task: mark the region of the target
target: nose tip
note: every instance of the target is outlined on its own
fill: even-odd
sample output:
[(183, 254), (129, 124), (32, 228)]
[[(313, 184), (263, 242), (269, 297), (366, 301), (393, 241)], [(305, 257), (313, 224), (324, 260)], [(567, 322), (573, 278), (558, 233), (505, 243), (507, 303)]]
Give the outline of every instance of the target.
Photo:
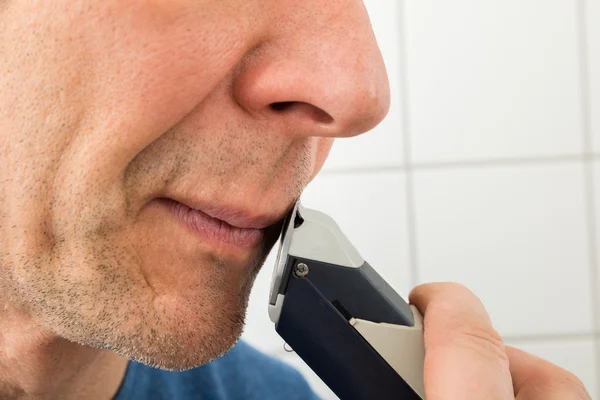
[(291, 60), (287, 65), (280, 63), (275, 67), (267, 65), (255, 66), (254, 72), (246, 71), (243, 76), (239, 76), (235, 85), (235, 96), (239, 104), (249, 112), (290, 127), (297, 133), (314, 136), (345, 137), (357, 135), (373, 128), (384, 118), (388, 111), (390, 104), (389, 84), (381, 56), (378, 54), (368, 61), (368, 68), (343, 68), (343, 64), (335, 65), (328, 63), (324, 65), (302, 65)]
[[(352, 7), (350, 11), (327, 18), (322, 23), (312, 20), (312, 26), (298, 29), (299, 21), (289, 26), (295, 26), (298, 32), (291, 30), (273, 33), (278, 40), (269, 41), (241, 62), (233, 83), (233, 93), (239, 105), (254, 116), (268, 119), (271, 126), (278, 124), (296, 135), (339, 137), (353, 136), (368, 131), (378, 124), (387, 114), (390, 104), (389, 84), (385, 66), (364, 7)], [(283, 30), (287, 27), (283, 20), (276, 26)]]
[(344, 137), (353, 136), (369, 131), (383, 120), (390, 108), (390, 94), (388, 80), (382, 60), (370, 60), (374, 64), (372, 69), (379, 69), (379, 71), (364, 71), (356, 70), (340, 77), (344, 82), (332, 82), (334, 87), (329, 89), (331, 93), (324, 103), (324, 108), (334, 115), (336, 136)]

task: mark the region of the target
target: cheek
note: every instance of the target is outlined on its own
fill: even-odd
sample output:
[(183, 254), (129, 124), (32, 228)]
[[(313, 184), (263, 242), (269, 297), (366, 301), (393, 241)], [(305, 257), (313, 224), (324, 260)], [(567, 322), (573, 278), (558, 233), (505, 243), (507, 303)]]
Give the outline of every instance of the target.
[[(199, 1), (193, 7), (187, 2), (135, 2), (126, 6), (120, 1), (100, 2), (97, 24), (103, 28), (86, 30), (85, 47), (89, 53), (93, 100), (86, 113), (89, 127), (99, 139), (94, 145), (103, 155), (110, 154), (110, 160), (104, 160), (116, 167), (123, 167), (143, 149), (192, 111), (225, 77), (252, 44), (250, 16), (226, 6), (229, 1)], [(119, 149), (118, 154), (110, 149)]]
[[(37, 4), (18, 10), (22, 15), (15, 16), (15, 41), (21, 36), (32, 39), (32, 43), (25, 43), (20, 59), (25, 66), (34, 65), (34, 82), (23, 77), (13, 80), (26, 82), (24, 100), (37, 98), (33, 115), (25, 105), (20, 113), (28, 118), (30, 129), (45, 130), (34, 136), (24, 129), (22, 133), (28, 143), (25, 150), (38, 166), (44, 166), (34, 180), (38, 182), (51, 180), (57, 182), (55, 206), (74, 204), (93, 209), (95, 201), (83, 199), (101, 193), (106, 202), (119, 203), (118, 184), (126, 168), (139, 153), (194, 109), (219, 83), (247, 49), (252, 37), (249, 20), (251, 14), (240, 13), (239, 8), (227, 7), (231, 0), (214, 1), (131, 1), (113, 0), (79, 3), (55, 0), (56, 10), (65, 10), (54, 17), (50, 11), (54, 8)], [(35, 54), (35, 63), (29, 63), (25, 54)], [(28, 23), (20, 27), (18, 23), (26, 14)], [(39, 96), (49, 91), (41, 88), (55, 88), (48, 96)], [(18, 33), (29, 28), (36, 34)], [(35, 14), (35, 6), (46, 12)], [(42, 154), (32, 154), (39, 150)]]
[[(29, 2), (17, 2), (9, 8), (0, 28), (3, 44), (15, 51), (7, 55), (0, 50), (3, 68), (0, 77), (0, 154), (4, 161), (0, 167), (2, 176), (10, 176), (15, 183), (13, 188), (5, 181), (0, 188), (12, 196), (7, 201), (1, 193), (2, 206), (20, 226), (28, 231), (27, 247), (35, 247), (30, 242), (49, 235), (59, 225), (63, 226), (62, 236), (70, 235), (65, 222), (80, 219), (112, 221), (101, 211), (122, 202), (118, 186), (120, 176), (133, 158), (189, 112), (220, 82), (249, 46), (251, 13), (240, 13), (240, 7), (227, 7), (231, 0), (168, 1), (116, 0), (75, 2), (64, 0), (38, 0)], [(52, 238), (38, 240), (52, 245)], [(51, 221), (52, 227), (43, 225), (42, 221)]]

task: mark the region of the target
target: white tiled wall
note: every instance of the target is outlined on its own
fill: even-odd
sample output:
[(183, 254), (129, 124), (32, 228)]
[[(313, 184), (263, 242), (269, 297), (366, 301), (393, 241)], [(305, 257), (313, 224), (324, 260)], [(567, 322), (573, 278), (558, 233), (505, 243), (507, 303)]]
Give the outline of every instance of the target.
[[(393, 102), (390, 114), (373, 134), (337, 142), (324, 171), (306, 190), (304, 204), (325, 211), (334, 217), (362, 254), (404, 297), (416, 283), (445, 280), (463, 282), (481, 297), (506, 342), (547, 359), (579, 375), (595, 398), (600, 398), (600, 268), (600, 4), (600, 0), (457, 0), (453, 1), (371, 0), (366, 2), (389, 71)], [(273, 259), (269, 260), (258, 278), (251, 300), (245, 339), (300, 369), (325, 400), (336, 398), (294, 353), (286, 353), (267, 315), (266, 304)]]
[(578, 36), (575, 0), (475, 0), (429, 1), (408, 0), (404, 2), (405, 10), (406, 53), (408, 102), (413, 161), (417, 163), (579, 154), (582, 150), (581, 121), (581, 97), (579, 81)]
[(586, 11), (587, 47), (589, 62), (588, 68), (589, 74), (591, 94), (590, 102), (591, 108), (591, 127), (593, 134), (593, 148), (596, 153), (600, 153), (600, 22), (600, 1), (596, 0), (586, 0), (587, 7)]
[[(443, 281), (458, 281), (465, 284), (480, 296), (492, 315), (497, 329), (505, 336), (528, 336), (543, 333), (569, 334), (592, 331), (592, 306), (589, 288), (589, 252), (586, 233), (583, 168), (579, 162), (515, 166), (511, 165), (479, 168), (460, 167), (426, 171), (415, 171), (414, 176), (417, 258), (420, 282)], [(571, 312), (573, 304), (577, 304), (577, 312)]]

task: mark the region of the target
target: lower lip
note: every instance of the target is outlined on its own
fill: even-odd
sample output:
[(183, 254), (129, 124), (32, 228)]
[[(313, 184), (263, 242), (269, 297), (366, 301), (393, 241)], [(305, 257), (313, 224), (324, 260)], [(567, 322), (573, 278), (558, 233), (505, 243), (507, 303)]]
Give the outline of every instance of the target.
[(223, 221), (214, 218), (198, 210), (193, 209), (181, 203), (171, 200), (165, 200), (168, 207), (177, 219), (186, 226), (195, 234), (208, 242), (219, 245), (227, 245), (239, 248), (253, 248), (259, 245), (263, 239), (264, 233), (264, 229), (246, 229), (234, 227)]

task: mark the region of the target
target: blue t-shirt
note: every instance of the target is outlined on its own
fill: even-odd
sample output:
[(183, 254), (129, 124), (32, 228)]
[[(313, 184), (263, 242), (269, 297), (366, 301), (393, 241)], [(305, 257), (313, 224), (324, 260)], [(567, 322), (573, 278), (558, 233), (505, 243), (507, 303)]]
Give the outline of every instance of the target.
[(114, 400), (151, 400), (155, 399), (182, 400), (192, 399), (213, 400), (317, 400), (317, 398), (299, 372), (285, 364), (261, 353), (244, 342), (240, 342), (221, 358), (197, 368), (181, 372), (166, 371), (153, 368), (134, 362), (129, 362), (125, 377)]

